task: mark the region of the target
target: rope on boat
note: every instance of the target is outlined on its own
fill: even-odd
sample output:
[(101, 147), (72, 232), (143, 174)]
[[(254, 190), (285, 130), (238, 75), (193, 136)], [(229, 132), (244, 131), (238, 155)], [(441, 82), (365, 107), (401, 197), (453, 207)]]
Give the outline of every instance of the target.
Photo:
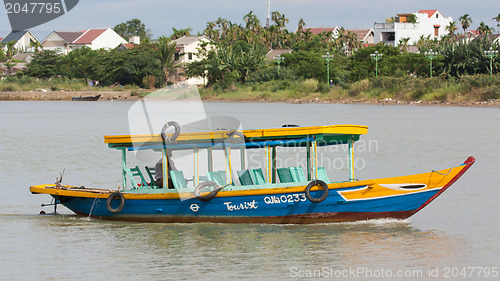
[(435, 170), (433, 170), (431, 171), (441, 175), (445, 176), (449, 174), (452, 170), (452, 168), (450, 168), (449, 172), (445, 174), (439, 172)]
[(94, 200), (90, 210), (88, 218), (92, 217), (91, 216), (92, 211), (96, 201), (98, 199), (99, 195), (103, 194), (105, 192), (102, 192), (98, 194), (97, 195)]

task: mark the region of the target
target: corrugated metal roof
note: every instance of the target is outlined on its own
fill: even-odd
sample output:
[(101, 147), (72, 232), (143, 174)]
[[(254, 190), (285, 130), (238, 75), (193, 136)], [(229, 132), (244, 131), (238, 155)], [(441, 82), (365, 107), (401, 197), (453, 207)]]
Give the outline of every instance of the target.
[(4, 38), (3, 39), (0, 43), (5, 44), (6, 44), (11, 41), (16, 41), (16, 42), (28, 32), (29, 31), (12, 31)]
[(186, 46), (195, 42), (203, 38), (208, 39), (206, 36), (184, 36), (182, 37), (177, 39), (172, 42), (175, 42), (177, 46)]

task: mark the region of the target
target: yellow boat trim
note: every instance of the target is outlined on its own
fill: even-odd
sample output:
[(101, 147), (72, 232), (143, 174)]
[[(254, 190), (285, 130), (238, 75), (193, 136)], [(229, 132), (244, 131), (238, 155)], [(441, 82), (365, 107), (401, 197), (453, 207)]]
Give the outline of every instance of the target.
[[(332, 183), (327, 186), (332, 190), (359, 186), (363, 187), (355, 190), (342, 191), (338, 191), (341, 196), (347, 201), (372, 199), (392, 196), (396, 196), (442, 188), (458, 174), (466, 166), (462, 165), (451, 169), (408, 176), (368, 180), (337, 183)], [(38, 185), (30, 187), (31, 193), (38, 193), (63, 196), (93, 198), (107, 198), (110, 194), (116, 190), (84, 188), (69, 186), (62, 186), (58, 187), (53, 184), (48, 185)], [(305, 191), (305, 185), (301, 185), (295, 186), (270, 188), (266, 184), (267, 188), (244, 190), (220, 191), (216, 197), (248, 196), (255, 195), (270, 195), (288, 193), (300, 193)], [(144, 200), (159, 199), (168, 199), (193, 198), (193, 192), (186, 192), (180, 193), (173, 191), (162, 193), (127, 193), (127, 190), (122, 192), (125, 199), (140, 199)], [(402, 190), (381, 186), (384, 184), (426, 184), (425, 188)], [(319, 187), (313, 187), (312, 191), (319, 190)]]
[[(240, 131), (248, 138), (264, 137), (281, 137), (285, 138), (291, 136), (311, 135), (320, 134), (349, 135), (358, 135), (367, 134), (368, 127), (359, 125), (328, 125), (326, 126), (296, 127), (273, 128), (269, 129), (262, 129), (244, 130)], [(104, 142), (108, 144), (131, 143), (137, 143), (160, 142), (162, 141), (160, 134), (150, 134), (146, 135), (120, 135), (104, 136)], [(190, 141), (194, 142), (199, 141), (217, 139), (223, 139), (227, 138), (230, 131), (214, 131), (210, 132), (181, 133), (176, 140), (178, 142), (183, 142)]]

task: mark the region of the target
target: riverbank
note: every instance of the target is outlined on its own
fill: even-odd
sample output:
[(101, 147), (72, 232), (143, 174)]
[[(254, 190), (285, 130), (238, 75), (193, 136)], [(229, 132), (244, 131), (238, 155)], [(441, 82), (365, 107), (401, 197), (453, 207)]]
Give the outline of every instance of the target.
[[(500, 107), (500, 100), (478, 101), (411, 101), (399, 100), (390, 98), (365, 100), (361, 99), (336, 99), (317, 97), (315, 95), (298, 98), (269, 99), (262, 96), (251, 96), (247, 95), (239, 96), (230, 93), (218, 95), (210, 95), (204, 94), (201, 90), (201, 96), (202, 100), (207, 101), (234, 102), (283, 102), (293, 104), (313, 103), (350, 104), (370, 104), (393, 105), (439, 106), (456, 106), (479, 107)], [(150, 90), (138, 92), (137, 90), (125, 90), (121, 91), (50, 91), (45, 92), (41, 91), (17, 92), (0, 92), (0, 101), (70, 101), (74, 97), (83, 97), (101, 95), (99, 101), (118, 101), (123, 100), (130, 101), (139, 100), (150, 92)]]
[(103, 100), (107, 101), (112, 100), (137, 100), (141, 99), (140, 93), (138, 94), (137, 90), (124, 90), (122, 91), (29, 91), (25, 92), (21, 91), (13, 92), (0, 92), (0, 100), (5, 101), (57, 101), (72, 100), (73, 97), (85, 97), (92, 96), (101, 95), (99, 100)]

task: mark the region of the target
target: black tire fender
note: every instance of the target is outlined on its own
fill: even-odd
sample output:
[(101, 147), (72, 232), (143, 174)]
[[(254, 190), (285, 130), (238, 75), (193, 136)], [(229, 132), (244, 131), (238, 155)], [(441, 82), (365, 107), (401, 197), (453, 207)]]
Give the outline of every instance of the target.
[[(216, 197), (217, 193), (222, 189), (216, 182), (210, 181), (205, 181), (200, 183), (199, 183), (194, 192), (196, 198), (200, 200), (201, 201), (206, 202), (211, 200)], [(208, 194), (206, 195), (201, 195), (200, 193), (204, 188), (211, 187), (211, 186), (215, 189)]]
[[(309, 201), (311, 201), (313, 203), (320, 203), (324, 201), (328, 196), (329, 190), (328, 186), (324, 181), (315, 179), (317, 180), (315, 180), (311, 181), (307, 186), (305, 191), (305, 195)], [(315, 186), (322, 186), (324, 191), (320, 198), (313, 197), (311, 194), (311, 188)]]
[[(162, 141), (170, 143), (176, 140), (180, 133), (180, 126), (177, 122), (173, 121), (169, 121), (163, 126), (161, 132)], [(174, 127), (175, 130), (173, 136), (167, 138), (166, 135), (165, 136), (166, 131), (170, 126)]]
[[(109, 195), (106, 202), (106, 206), (109, 212), (110, 211), (112, 213), (119, 213), (124, 207), (125, 203), (125, 199), (123, 195), (123, 194), (118, 191), (116, 191)], [(120, 200), (120, 205), (116, 208), (112, 208), (111, 205), (112, 200), (116, 198)]]

